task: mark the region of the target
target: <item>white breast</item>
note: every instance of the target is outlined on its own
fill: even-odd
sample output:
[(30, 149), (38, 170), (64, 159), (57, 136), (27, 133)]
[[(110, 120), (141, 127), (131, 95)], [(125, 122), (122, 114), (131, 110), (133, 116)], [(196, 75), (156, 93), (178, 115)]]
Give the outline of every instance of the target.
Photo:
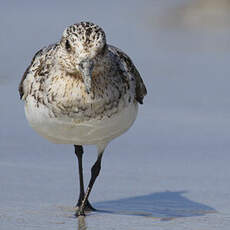
[(86, 144), (93, 145), (101, 143), (107, 143), (113, 139), (119, 136), (129, 129), (135, 120), (137, 115), (138, 107), (137, 103), (131, 103), (126, 107), (125, 107), (117, 113), (112, 115), (109, 119), (106, 115), (102, 118), (96, 118), (81, 122), (72, 118), (64, 117), (59, 118), (51, 117), (49, 114), (49, 109), (45, 106), (41, 104), (37, 108), (34, 98), (29, 95), (25, 104), (25, 113), (30, 125), (42, 136), (51, 141), (55, 143), (66, 144), (84, 145)]

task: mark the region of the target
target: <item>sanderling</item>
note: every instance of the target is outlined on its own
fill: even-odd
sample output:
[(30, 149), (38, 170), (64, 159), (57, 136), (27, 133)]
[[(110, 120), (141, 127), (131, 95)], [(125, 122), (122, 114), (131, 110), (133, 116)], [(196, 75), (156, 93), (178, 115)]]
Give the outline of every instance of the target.
[[(60, 41), (42, 49), (35, 54), (30, 65), (26, 70), (19, 85), (19, 91), (21, 99), (25, 101), (25, 111), (26, 117), (30, 125), (42, 136), (55, 143), (68, 144), (73, 144), (75, 148), (75, 153), (78, 159), (80, 188), (80, 193), (77, 205), (78, 209), (78, 215), (83, 215), (85, 210), (94, 210), (88, 200), (89, 195), (96, 179), (100, 171), (102, 155), (108, 143), (128, 130), (136, 119), (138, 108), (138, 103), (142, 104), (144, 96), (147, 94), (146, 88), (140, 75), (129, 57), (119, 49), (106, 43), (106, 37), (103, 29), (91, 22), (81, 22), (70, 26), (65, 29)], [(98, 157), (91, 170), (91, 178), (85, 193), (83, 180), (82, 161), (83, 149), (82, 145), (96, 145), (98, 150)]]

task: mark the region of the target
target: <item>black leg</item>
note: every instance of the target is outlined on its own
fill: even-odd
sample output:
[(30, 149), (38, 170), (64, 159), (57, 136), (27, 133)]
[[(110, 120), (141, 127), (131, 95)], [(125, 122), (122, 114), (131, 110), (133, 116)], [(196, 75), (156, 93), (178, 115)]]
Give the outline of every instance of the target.
[(91, 169), (91, 178), (89, 184), (87, 188), (87, 190), (84, 196), (84, 200), (83, 198), (78, 214), (79, 215), (84, 215), (84, 212), (86, 209), (88, 198), (89, 196), (96, 179), (100, 172), (101, 167), (101, 163), (102, 157), (103, 154), (99, 154), (97, 159), (95, 163)]
[[(80, 190), (78, 202), (76, 206), (80, 208), (81, 205), (85, 195), (84, 188), (83, 171), (82, 161), (83, 151), (83, 147), (80, 145), (74, 145), (75, 151), (75, 153), (78, 159), (79, 174)], [(87, 198), (86, 203), (86, 209), (87, 211), (91, 211), (95, 210), (91, 205), (88, 200)]]
[(78, 159), (79, 176), (80, 191), (79, 198), (77, 205), (77, 207), (79, 203), (81, 203), (82, 198), (83, 200), (84, 194), (84, 188), (83, 173), (82, 161), (83, 151), (83, 147), (79, 145), (74, 145), (75, 149), (75, 153)]

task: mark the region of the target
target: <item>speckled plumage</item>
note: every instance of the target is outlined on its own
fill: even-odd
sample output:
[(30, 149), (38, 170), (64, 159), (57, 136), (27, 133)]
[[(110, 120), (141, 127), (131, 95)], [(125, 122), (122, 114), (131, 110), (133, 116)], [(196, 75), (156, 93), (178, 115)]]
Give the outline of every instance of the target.
[[(37, 52), (23, 76), (19, 86), (19, 91), (21, 99), (25, 101), (25, 114), (30, 124), (39, 134), (52, 142), (66, 144), (73, 144), (75, 148), (75, 153), (78, 159), (79, 165), (80, 187), (80, 193), (77, 206), (78, 208), (78, 216), (84, 214), (85, 207), (92, 210), (92, 207), (88, 201), (88, 198), (96, 178), (100, 172), (102, 155), (108, 143), (113, 139), (121, 135), (131, 127), (136, 118), (138, 107), (138, 102), (142, 104), (143, 99), (147, 92), (144, 84), (137, 70), (128, 56), (120, 50), (106, 43), (106, 39), (104, 31), (98, 26), (89, 22), (83, 22), (69, 26), (66, 28), (60, 41), (55, 44), (44, 48)], [(82, 166), (82, 158), (83, 150), (82, 146), (88, 144), (97, 145), (98, 151), (98, 158), (91, 170), (92, 175), (86, 193), (84, 192), (84, 188)]]
[[(142, 103), (143, 99), (146, 94), (146, 88), (137, 70), (128, 56), (120, 50), (113, 46), (107, 45), (104, 31), (98, 26), (92, 23), (86, 22), (82, 22), (68, 27), (64, 32), (61, 41), (55, 44), (44, 48), (37, 52), (22, 78), (19, 88), (21, 98), (25, 101), (25, 105), (27, 117), (31, 125), (42, 135), (48, 137), (36, 129), (35, 125), (42, 125), (42, 121), (38, 119), (38, 124), (36, 124), (36, 119), (39, 115), (39, 110), (45, 112), (45, 117), (52, 119), (56, 119), (58, 122), (67, 121), (74, 124), (79, 124), (93, 119), (98, 120), (102, 120), (105, 118), (111, 118), (132, 104), (136, 106), (137, 102)], [(91, 58), (94, 62), (94, 68), (92, 74), (92, 90), (87, 94), (81, 72), (76, 67), (83, 58)], [(32, 111), (36, 111), (35, 117), (29, 118)], [(103, 141), (108, 142), (110, 137)], [(53, 140), (58, 143), (62, 141)], [(91, 144), (88, 140), (86, 144)], [(43, 132), (49, 132), (48, 129)]]

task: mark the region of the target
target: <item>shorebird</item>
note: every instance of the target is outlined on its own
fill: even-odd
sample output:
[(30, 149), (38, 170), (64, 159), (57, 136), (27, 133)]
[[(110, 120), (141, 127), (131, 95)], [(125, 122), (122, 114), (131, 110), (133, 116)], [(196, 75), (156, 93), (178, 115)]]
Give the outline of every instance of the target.
[[(61, 40), (54, 44), (44, 48), (37, 52), (33, 58), (31, 63), (26, 70), (19, 85), (20, 98), (24, 101), (25, 113), (27, 119), (31, 127), (42, 136), (52, 142), (62, 144), (73, 144), (78, 161), (80, 190), (79, 197), (77, 204), (77, 215), (84, 215), (84, 210), (95, 210), (89, 202), (88, 198), (96, 179), (100, 172), (102, 156), (107, 145), (111, 140), (121, 135), (131, 127), (136, 118), (138, 110), (138, 103), (142, 104), (144, 96), (147, 94), (146, 88), (138, 71), (128, 56), (118, 48), (107, 44), (105, 34), (102, 28), (95, 24), (90, 22), (80, 22), (67, 27), (64, 31)], [(91, 170), (91, 178), (86, 191), (84, 190), (83, 171), (82, 167), (83, 145), (96, 145), (98, 150), (98, 156), (96, 161)]]

